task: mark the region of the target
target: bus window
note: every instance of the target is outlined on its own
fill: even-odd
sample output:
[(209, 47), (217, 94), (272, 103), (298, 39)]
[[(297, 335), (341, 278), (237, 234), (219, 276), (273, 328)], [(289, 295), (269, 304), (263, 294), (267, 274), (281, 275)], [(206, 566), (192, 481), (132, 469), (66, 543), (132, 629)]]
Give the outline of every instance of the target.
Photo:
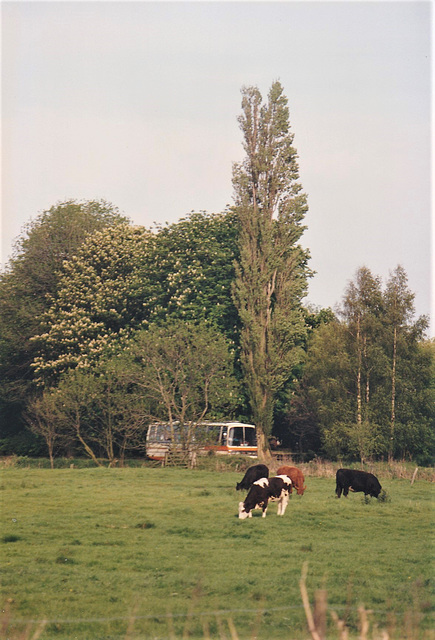
[(229, 429), (228, 446), (241, 446), (243, 442), (243, 427), (233, 427)]
[(256, 437), (256, 433), (255, 429), (245, 427), (244, 430), (244, 443), (249, 446), (256, 446), (257, 442)]

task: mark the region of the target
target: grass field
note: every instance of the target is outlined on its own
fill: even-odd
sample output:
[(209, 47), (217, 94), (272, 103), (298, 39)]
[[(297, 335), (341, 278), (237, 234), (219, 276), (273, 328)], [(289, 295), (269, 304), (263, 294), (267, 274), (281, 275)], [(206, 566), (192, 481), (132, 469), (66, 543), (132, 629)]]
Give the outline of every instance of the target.
[[(237, 518), (237, 504), (244, 497), (234, 489), (242, 474), (229, 471), (221, 473), (173, 468), (77, 469), (52, 470), (11, 468), (2, 470), (0, 547), (2, 560), (3, 626), (4, 638), (103, 640), (119, 638), (257, 638), (261, 640), (301, 640), (309, 637), (299, 583), (303, 565), (308, 562), (307, 587), (311, 602), (317, 590), (327, 590), (328, 610), (344, 621), (351, 638), (360, 638), (358, 606), (370, 609), (368, 638), (383, 637), (376, 629), (385, 629), (392, 640), (433, 638), (431, 611), (433, 566), (431, 562), (431, 482), (379, 478), (389, 497), (389, 501), (365, 500), (361, 493), (336, 500), (334, 478), (308, 477), (305, 496), (293, 496), (283, 518), (276, 517), (276, 504), (271, 505), (264, 520), (257, 511), (252, 519), (242, 521)], [(328, 613), (328, 638), (340, 638), (336, 623)], [(38, 621), (47, 620), (43, 629)]]

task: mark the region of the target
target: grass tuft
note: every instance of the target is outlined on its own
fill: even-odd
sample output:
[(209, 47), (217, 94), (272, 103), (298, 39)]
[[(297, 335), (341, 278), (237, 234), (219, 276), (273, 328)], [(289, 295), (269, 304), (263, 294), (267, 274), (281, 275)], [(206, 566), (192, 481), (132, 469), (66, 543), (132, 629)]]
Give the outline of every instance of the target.
[(13, 534), (6, 534), (1, 539), (3, 543), (13, 543), (18, 541), (22, 539), (21, 536), (20, 536)]
[(140, 529), (152, 529), (156, 527), (155, 523), (151, 522), (141, 522), (143, 523), (138, 523), (135, 528)]
[(391, 497), (388, 492), (384, 489), (383, 489), (379, 495), (378, 497), (378, 501), (381, 502), (386, 503), (390, 503), (391, 501)]

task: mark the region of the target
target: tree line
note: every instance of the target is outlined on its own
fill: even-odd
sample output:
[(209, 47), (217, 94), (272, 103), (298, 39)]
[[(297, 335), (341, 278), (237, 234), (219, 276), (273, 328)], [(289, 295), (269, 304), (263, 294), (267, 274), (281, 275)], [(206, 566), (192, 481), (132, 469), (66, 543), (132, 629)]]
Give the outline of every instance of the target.
[(98, 464), (102, 457), (110, 462), (131, 452), (143, 453), (146, 425), (155, 420), (186, 425), (185, 446), (192, 441), (196, 424), (204, 419), (238, 418), (256, 423), (261, 457), (267, 460), (271, 435), (302, 456), (324, 455), (365, 459), (376, 456), (429, 459), (432, 444), (431, 405), (433, 398), (433, 343), (425, 340), (427, 318), (414, 319), (413, 293), (409, 290), (405, 270), (397, 266), (383, 290), (381, 280), (363, 266), (349, 285), (339, 311), (306, 309), (303, 302), (310, 276), (309, 252), (300, 245), (308, 200), (301, 187), (286, 98), (279, 82), (274, 82), (265, 101), (256, 87), (243, 88), (240, 122), (246, 159), (233, 167), (234, 205), (219, 213), (193, 212), (176, 223), (146, 228), (133, 225), (116, 207), (103, 201), (57, 203), (26, 226), (0, 279), (0, 383), (1, 453), (35, 455), (48, 450), (51, 459), (59, 453), (84, 452)]

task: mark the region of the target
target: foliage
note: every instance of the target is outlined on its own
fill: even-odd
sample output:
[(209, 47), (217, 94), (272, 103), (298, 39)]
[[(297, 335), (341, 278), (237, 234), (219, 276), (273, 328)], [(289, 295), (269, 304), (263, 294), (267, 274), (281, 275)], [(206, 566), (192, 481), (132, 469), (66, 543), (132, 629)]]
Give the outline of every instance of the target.
[(196, 424), (206, 417), (229, 415), (238, 401), (237, 385), (232, 373), (234, 356), (230, 352), (225, 338), (214, 328), (204, 325), (195, 325), (178, 320), (163, 325), (151, 324), (149, 329), (136, 332), (125, 344), (124, 352), (108, 357), (99, 357), (98, 366), (72, 368), (64, 371), (53, 388), (45, 387), (41, 396), (34, 399), (29, 405), (27, 416), (31, 429), (45, 438), (53, 467), (55, 446), (57, 442), (74, 447), (78, 446), (99, 466), (103, 457), (112, 466), (119, 458), (123, 463), (125, 452), (133, 450), (145, 453), (146, 426), (153, 420), (162, 420), (170, 423), (172, 430), (176, 420), (181, 426), (181, 441), (187, 452), (191, 448), (195, 437)]
[(42, 395), (29, 401), (25, 417), (31, 431), (35, 434), (44, 438), (47, 448), (49, 456), (51, 468), (54, 468), (54, 458), (57, 445), (61, 443), (66, 446), (67, 440), (59, 427), (61, 415), (60, 408), (58, 404), (58, 394), (48, 389), (44, 389)]
[(99, 466), (101, 465), (100, 457), (104, 457), (111, 466), (118, 457), (123, 461), (126, 450), (140, 448), (144, 449), (145, 433), (145, 425), (140, 413), (140, 399), (136, 398), (126, 386), (124, 380), (125, 373), (116, 361), (105, 362), (104, 374), (101, 370), (97, 373), (89, 371), (69, 370), (62, 378), (56, 389), (53, 390), (58, 412), (61, 432), (79, 443), (86, 454)]
[(97, 367), (100, 359), (107, 354), (123, 348), (134, 331), (152, 324), (161, 324), (169, 317), (195, 322), (204, 321), (218, 328), (234, 340), (237, 333), (237, 318), (230, 294), (236, 245), (237, 227), (234, 215), (229, 213), (214, 215), (196, 213), (174, 225), (158, 228), (155, 234), (142, 228), (121, 224), (94, 234), (65, 266), (59, 283), (58, 292), (45, 318), (45, 329), (37, 338), (39, 353), (34, 362), (35, 377), (41, 382), (54, 380), (67, 369), (78, 366), (82, 368)]
[(301, 345), (304, 341), (306, 330), (300, 301), (306, 292), (308, 253), (297, 244), (304, 230), (302, 221), (307, 210), (306, 198), (298, 181), (297, 153), (293, 146), (293, 136), (290, 132), (287, 100), (279, 82), (274, 82), (270, 90), (267, 103), (262, 106), (262, 96), (256, 87), (243, 88), (242, 113), (239, 120), (244, 140), (245, 160), (233, 167), (233, 182), (235, 194), (235, 209), (240, 219), (240, 258), (237, 263), (234, 297), (241, 321), (241, 361), (253, 418), (260, 436), (259, 443), (262, 455), (268, 455), (266, 436), (271, 435), (276, 394), (290, 378), (292, 370), (302, 359)]
[(225, 339), (217, 330), (205, 325), (195, 325), (178, 320), (169, 322), (162, 326), (152, 325), (149, 329), (138, 334), (129, 349), (133, 363), (125, 368), (128, 372), (127, 379), (138, 391), (145, 400), (144, 409), (147, 420), (162, 420), (170, 425), (172, 440), (175, 444), (174, 423), (179, 424), (181, 444), (188, 451), (195, 439), (196, 425), (206, 418), (229, 416), (238, 401), (237, 387), (233, 372), (233, 359)]
[(38, 333), (42, 315), (49, 309), (51, 297), (56, 294), (63, 264), (77, 251), (87, 236), (95, 231), (124, 220), (115, 207), (103, 201), (68, 201), (54, 206), (38, 215), (36, 219), (27, 224), (15, 247), (14, 253), (0, 278), (0, 414), (2, 423), (8, 426), (9, 435), (16, 434), (22, 423), (23, 408), (29, 397), (33, 393), (31, 364), (36, 354), (37, 346), (31, 339)]
[(205, 212), (193, 212), (188, 216), (175, 224), (157, 227), (157, 233), (153, 257), (155, 277), (164, 283), (162, 298), (153, 309), (153, 321), (158, 322), (165, 321), (168, 317), (196, 323), (205, 322), (214, 326), (231, 340), (237, 343), (239, 329), (238, 316), (231, 297), (231, 288), (234, 277), (234, 261), (238, 255), (238, 245), (239, 223), (238, 218), (232, 210), (217, 214), (209, 214)]
[[(430, 563), (431, 507), (431, 482), (379, 479), (392, 499), (387, 503), (372, 500), (366, 505), (359, 493), (337, 501), (334, 496), (335, 478), (307, 477), (307, 490), (302, 498), (293, 496), (283, 518), (276, 517), (276, 507), (272, 503), (264, 520), (256, 515), (249, 521), (237, 520), (238, 493), (234, 487), (242, 472), (191, 471), (175, 469), (3, 469), (2, 537), (2, 552), (7, 555), (1, 585), (4, 602), (10, 598), (10, 631), (24, 631), (28, 621), (47, 619), (44, 639), (125, 637), (126, 620), (135, 615), (133, 637), (182, 637), (188, 618), (190, 638), (203, 638), (203, 621), (210, 625), (210, 637), (221, 637), (216, 622), (216, 611), (225, 620), (231, 615), (241, 637), (251, 637), (252, 626), (258, 614), (255, 637), (264, 640), (307, 637), (306, 622), (299, 591), (302, 564), (309, 562), (307, 586), (310, 595), (318, 589), (328, 589), (328, 606), (345, 620), (351, 638), (358, 637), (358, 607), (363, 603), (380, 629), (387, 628), (391, 640), (401, 640), (409, 635), (409, 614), (418, 615), (421, 638), (433, 628), (430, 609), (432, 572)], [(264, 549), (272, 540), (273, 548), (264, 571)], [(332, 640), (338, 636), (333, 621), (326, 634)]]
[[(398, 267), (382, 291), (380, 279), (373, 276), (366, 267), (357, 272), (355, 281), (350, 283), (343, 301), (342, 318), (319, 327), (309, 341), (306, 366), (295, 396), (291, 401), (288, 417), (290, 429), (299, 423), (295, 409), (309, 417), (309, 427), (318, 429), (323, 442), (323, 449), (328, 457), (346, 456), (363, 460), (374, 457), (393, 455), (397, 458), (421, 456), (422, 460), (428, 461), (433, 443), (433, 431), (431, 425), (433, 398), (433, 349), (424, 340), (425, 318), (420, 318), (413, 322), (413, 296), (406, 287), (406, 273)], [(398, 287), (398, 273), (401, 285), (395, 296), (400, 295), (403, 305), (400, 317), (392, 309), (392, 287)]]
[(35, 339), (39, 347), (39, 355), (35, 358), (33, 366), (35, 377), (40, 383), (54, 381), (68, 369), (78, 367), (82, 369), (95, 368), (102, 358), (124, 346), (133, 329), (137, 329), (148, 321), (152, 308), (158, 299), (160, 284), (149, 276), (144, 279), (145, 262), (149, 261), (148, 246), (154, 242), (152, 234), (143, 228), (122, 223), (93, 234), (65, 266), (59, 281), (57, 296), (53, 298), (51, 307), (45, 315), (45, 329)]

